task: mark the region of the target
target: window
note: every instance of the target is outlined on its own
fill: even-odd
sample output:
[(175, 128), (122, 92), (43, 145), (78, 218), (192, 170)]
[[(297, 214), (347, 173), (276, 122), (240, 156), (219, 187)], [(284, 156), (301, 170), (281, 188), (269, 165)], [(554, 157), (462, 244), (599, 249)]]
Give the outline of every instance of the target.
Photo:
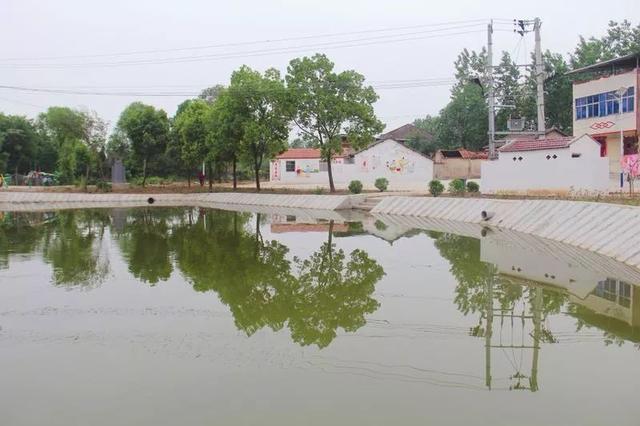
[(286, 172), (294, 172), (295, 170), (295, 161), (286, 161)]
[(622, 113), (634, 112), (635, 102), (635, 88), (630, 86), (620, 100), (619, 96), (613, 91), (607, 92), (575, 99), (576, 120), (618, 114), (620, 111), (620, 104), (622, 104)]

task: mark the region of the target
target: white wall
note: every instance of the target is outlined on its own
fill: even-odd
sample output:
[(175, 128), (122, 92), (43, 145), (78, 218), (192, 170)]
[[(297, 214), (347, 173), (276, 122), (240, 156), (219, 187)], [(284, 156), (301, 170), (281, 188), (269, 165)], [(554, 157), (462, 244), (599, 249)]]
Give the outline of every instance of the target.
[[(388, 190), (414, 189), (419, 188), (425, 189), (429, 181), (433, 179), (433, 161), (413, 151), (393, 140), (387, 140), (374, 145), (370, 148), (355, 155), (353, 164), (345, 163), (343, 159), (337, 159), (331, 164), (335, 183), (347, 184), (352, 180), (360, 180), (366, 188), (372, 188), (376, 178), (385, 177), (389, 182)], [(270, 176), (272, 182), (277, 182), (297, 184), (328, 184), (328, 175), (326, 171), (319, 172), (320, 159), (296, 160), (296, 170), (300, 169), (301, 173), (293, 172), (286, 172), (286, 162), (291, 160), (273, 160), (270, 164)]]
[[(607, 192), (609, 187), (609, 159), (599, 157), (599, 144), (585, 134), (572, 144), (569, 148), (516, 152), (500, 152), (498, 160), (483, 162), (480, 188), (483, 193), (536, 193), (555, 192), (562, 193), (571, 191), (600, 192)], [(581, 154), (580, 158), (572, 158), (572, 152)]]
[(594, 135), (618, 132), (622, 129), (625, 130), (635, 130), (637, 127), (637, 111), (621, 114), (616, 114), (602, 117), (598, 117), (576, 120), (575, 103), (575, 99), (587, 96), (594, 95), (610, 91), (614, 91), (622, 87), (635, 87), (635, 107), (637, 110), (638, 104), (638, 81), (637, 70), (626, 73), (581, 83), (574, 83), (573, 88), (573, 129), (574, 135), (588, 134)]

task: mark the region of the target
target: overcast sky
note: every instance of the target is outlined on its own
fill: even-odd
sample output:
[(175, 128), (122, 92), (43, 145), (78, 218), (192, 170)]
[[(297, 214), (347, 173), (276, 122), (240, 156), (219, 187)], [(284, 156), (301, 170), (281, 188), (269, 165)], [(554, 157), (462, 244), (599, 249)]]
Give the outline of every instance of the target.
[[(450, 85), (398, 88), (398, 81), (453, 78), (453, 60), (462, 48), (479, 49), (486, 45), (486, 23), (491, 17), (502, 21), (495, 35), (495, 49), (516, 53), (521, 64), (533, 47), (533, 35), (528, 35), (522, 41), (505, 19), (539, 17), (543, 20), (542, 33), (543, 49), (566, 53), (573, 49), (580, 35), (603, 35), (609, 20), (640, 18), (640, 0), (578, 1), (458, 1), (395, 0), (391, 1), (357, 0), (262, 0), (258, 1), (72, 0), (0, 0), (0, 84), (33, 88), (59, 88), (98, 92), (191, 93), (210, 85), (227, 83), (231, 72), (244, 63), (261, 71), (272, 66), (285, 72), (288, 61), (294, 57), (323, 51), (335, 62), (338, 69), (355, 69), (379, 88), (380, 99), (376, 105), (376, 111), (389, 130), (419, 117), (436, 113), (447, 103)], [(0, 111), (34, 117), (49, 106), (56, 105), (93, 109), (113, 124), (128, 103), (138, 100), (163, 108), (171, 116), (184, 97), (124, 97), (31, 93), (0, 89)], [(266, 43), (116, 56), (86, 57), (154, 50), (176, 49), (270, 40)], [(188, 58), (190, 62), (125, 65), (112, 63), (150, 59), (158, 61), (177, 57)], [(328, 48), (326, 44), (335, 42), (357, 46)], [(459, 21), (474, 21), (455, 24), (428, 26)], [(272, 41), (283, 38), (299, 38), (282, 42)], [(289, 47), (293, 52), (272, 52)], [(230, 52), (236, 55), (230, 58), (219, 57)], [(335, 33), (352, 33), (339, 36), (327, 36)]]

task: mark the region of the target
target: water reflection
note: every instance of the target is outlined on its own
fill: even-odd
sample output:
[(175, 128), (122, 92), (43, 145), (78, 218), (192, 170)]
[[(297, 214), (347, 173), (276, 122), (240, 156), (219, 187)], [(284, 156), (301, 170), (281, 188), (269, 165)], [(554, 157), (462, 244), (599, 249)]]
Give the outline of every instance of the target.
[[(601, 330), (604, 343), (619, 345), (630, 342), (640, 347), (640, 272), (592, 253), (527, 236), (460, 226), (442, 222), (400, 223), (395, 218), (367, 216), (354, 219), (332, 216), (323, 220), (286, 214), (269, 214), (190, 208), (156, 208), (152, 209), (72, 210), (49, 213), (3, 213), (0, 217), (0, 268), (10, 268), (13, 259), (38, 255), (51, 266), (53, 285), (87, 290), (104, 283), (110, 272), (108, 245), (115, 241), (131, 275), (150, 286), (159, 285), (179, 272), (196, 292), (215, 292), (222, 303), (228, 306), (237, 328), (249, 336), (264, 328), (276, 331), (288, 328), (293, 341), (301, 345), (329, 346), (341, 329), (352, 333), (365, 326), (367, 317), (381, 306), (374, 296), (375, 286), (385, 274), (380, 263), (361, 248), (348, 253), (336, 246), (336, 239), (372, 234), (393, 245), (396, 241), (426, 234), (448, 264), (457, 284), (453, 290), (455, 305), (460, 313), (474, 319), (468, 335), (482, 340), (485, 348), (487, 388), (494, 388), (491, 371), (493, 351), (518, 352), (510, 361), (513, 368), (508, 389), (538, 390), (538, 362), (544, 345), (579, 339), (578, 332), (587, 329)], [(297, 233), (312, 232), (324, 234), (324, 241), (309, 254), (302, 256), (291, 251), (277, 236), (289, 232)], [(548, 319), (557, 315), (574, 317), (576, 333), (570, 336), (553, 331)]]

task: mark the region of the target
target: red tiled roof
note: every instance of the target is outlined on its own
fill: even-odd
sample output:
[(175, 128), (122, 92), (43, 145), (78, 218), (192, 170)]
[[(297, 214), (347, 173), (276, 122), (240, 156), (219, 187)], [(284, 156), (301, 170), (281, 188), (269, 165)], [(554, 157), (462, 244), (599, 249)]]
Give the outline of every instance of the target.
[(471, 151), (461, 148), (457, 150), (461, 153), (460, 154), (463, 159), (488, 159), (488, 154), (484, 152), (477, 152)]
[(559, 149), (568, 148), (574, 138), (568, 137), (562, 137), (564, 138), (542, 139), (533, 140), (529, 139), (524, 139), (514, 140), (508, 143), (499, 149), (500, 152), (508, 152), (531, 151), (536, 150)]
[(275, 157), (278, 159), (312, 159), (321, 158), (320, 151), (319, 149), (311, 148), (292, 148)]

